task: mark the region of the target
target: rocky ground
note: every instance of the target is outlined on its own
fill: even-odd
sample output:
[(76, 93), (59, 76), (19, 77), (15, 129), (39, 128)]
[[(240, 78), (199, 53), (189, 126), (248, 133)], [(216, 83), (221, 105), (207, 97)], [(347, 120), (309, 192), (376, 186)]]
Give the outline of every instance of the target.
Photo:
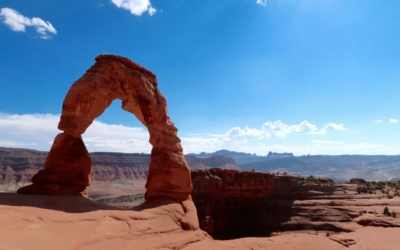
[(380, 249), (397, 249), (400, 243), (399, 232), (399, 219), (387, 216), (382, 214), (384, 207), (388, 207), (390, 211), (400, 211), (400, 198), (391, 199), (352, 194), (346, 199), (339, 198), (341, 194), (337, 194), (335, 199), (319, 199), (307, 201), (294, 201), (293, 207), (302, 211), (291, 217), (288, 223), (293, 225), (315, 225), (330, 224), (342, 229), (341, 231), (307, 229), (287, 232), (277, 232), (270, 237), (250, 237), (231, 240), (214, 240), (204, 231), (200, 230), (186, 231), (182, 230), (180, 221), (185, 212), (179, 203), (171, 201), (160, 201), (155, 204), (143, 204), (132, 209), (124, 209), (99, 203), (87, 198), (10, 194), (2, 193), (0, 199), (0, 249), (57, 249), (64, 250), (77, 249), (84, 250), (97, 249), (221, 249)]
[[(213, 241), (214, 246), (230, 249), (252, 249), (252, 243), (256, 244), (254, 249), (269, 249), (268, 246), (278, 249), (341, 249), (341, 247), (353, 249), (398, 249), (398, 245), (389, 242), (395, 243), (392, 238), (400, 232), (400, 198), (397, 191), (400, 183), (396, 182), (360, 182), (356, 180), (351, 183), (335, 183), (334, 191), (327, 194), (323, 191), (308, 190), (313, 195), (297, 199), (284, 199), (275, 197), (265, 202), (248, 201), (252, 208), (250, 212), (247, 207), (237, 203), (233, 206), (225, 206), (225, 225), (218, 228), (216, 224), (210, 229), (210, 222), (200, 221), (202, 229), (207, 232), (215, 238), (230, 239), (222, 241)], [(102, 202), (118, 207), (134, 209), (134, 203), (139, 196), (126, 196), (102, 200)], [(241, 241), (242, 246), (234, 246)], [(218, 224), (217, 219), (211, 223)], [(234, 208), (239, 211), (228, 211)], [(234, 241), (234, 245), (228, 245)], [(316, 179), (311, 182), (319, 181)]]
[[(292, 176), (250, 172), (241, 172), (226, 170), (203, 170), (195, 174), (193, 198), (197, 207), (201, 229), (187, 231), (182, 229), (182, 222), (187, 212), (180, 202), (168, 200), (146, 203), (141, 192), (144, 182), (134, 185), (133, 193), (129, 194), (129, 188), (115, 189), (122, 191), (124, 195), (116, 197), (117, 191), (108, 194), (98, 192), (93, 199), (80, 197), (64, 197), (0, 193), (0, 249), (124, 249), (300, 249), (397, 249), (400, 244), (400, 211), (399, 182), (366, 182), (360, 179), (355, 179), (350, 183), (333, 183), (328, 178), (300, 178)], [(207, 203), (215, 190), (219, 190), (216, 202)], [(267, 190), (263, 193), (254, 192), (261, 186)], [(241, 185), (229, 185), (230, 178)], [(195, 191), (205, 190), (209, 193), (200, 195)], [(273, 186), (268, 180), (274, 180)], [(206, 211), (211, 213), (204, 217)]]

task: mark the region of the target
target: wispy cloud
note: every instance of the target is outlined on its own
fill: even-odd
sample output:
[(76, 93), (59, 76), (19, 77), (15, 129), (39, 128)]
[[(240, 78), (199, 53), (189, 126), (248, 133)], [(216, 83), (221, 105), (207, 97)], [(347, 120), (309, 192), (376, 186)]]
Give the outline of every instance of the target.
[(399, 121), (396, 119), (390, 119), (390, 121), (389, 119), (390, 123), (397, 123)]
[(256, 3), (263, 6), (266, 6), (267, 2), (267, 0), (257, 0)]
[(56, 30), (50, 22), (42, 20), (42, 19), (37, 17), (29, 18), (22, 15), (17, 11), (10, 8), (2, 8), (0, 11), (0, 20), (14, 31), (17, 32), (25, 32), (27, 26), (35, 28), (37, 33), (39, 33), (42, 39), (49, 39), (50, 37), (49, 33), (57, 34)]
[(338, 124), (330, 123), (326, 125), (321, 129), (320, 133), (324, 134), (328, 132), (329, 131), (339, 131), (348, 129), (344, 127), (343, 124)]
[(379, 119), (377, 120), (372, 121), (375, 123), (381, 123), (383, 121)]
[(151, 16), (154, 15), (157, 11), (156, 9), (151, 6), (150, 0), (112, 0), (112, 3), (118, 7), (129, 11), (134, 15), (139, 16), (146, 12)]
[(312, 124), (307, 121), (303, 121), (298, 124), (292, 125), (287, 125), (279, 120), (274, 122), (267, 122), (263, 124), (261, 129), (251, 128), (247, 127), (247, 126), (243, 128), (237, 127), (232, 128), (226, 132), (225, 136), (230, 137), (255, 137), (259, 138), (268, 137), (278, 137), (283, 138), (290, 134), (300, 135), (303, 134), (325, 134), (329, 131), (335, 131), (346, 130), (346, 128), (341, 124), (330, 123), (326, 125), (320, 130), (318, 130), (316, 125)]
[[(225, 149), (237, 151), (252, 152), (260, 153), (261, 152), (267, 152), (271, 150), (279, 151), (277, 147), (263, 144), (270, 142), (265, 138), (283, 138), (292, 135), (322, 135), (332, 131), (339, 131), (347, 129), (341, 124), (329, 123), (319, 130), (316, 125), (312, 124), (307, 121), (303, 121), (298, 124), (288, 125), (279, 120), (274, 122), (267, 122), (262, 125), (261, 129), (251, 128), (247, 126), (243, 128), (239, 127), (233, 127), (223, 134), (209, 134), (199, 135), (197, 134), (181, 138), (185, 152), (210, 152), (221, 149)], [(306, 150), (302, 150), (300, 145), (295, 151), (289, 151), (292, 152), (306, 152)], [(309, 154), (311, 151), (307, 150)]]

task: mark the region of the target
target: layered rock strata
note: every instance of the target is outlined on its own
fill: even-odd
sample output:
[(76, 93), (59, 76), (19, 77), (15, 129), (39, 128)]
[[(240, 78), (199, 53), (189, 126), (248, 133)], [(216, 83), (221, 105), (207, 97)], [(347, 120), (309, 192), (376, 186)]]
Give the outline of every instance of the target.
[[(96, 153), (88, 153), (92, 161), (91, 186), (95, 185), (110, 184), (134, 184), (138, 181), (145, 181), (148, 175), (150, 160), (150, 154), (136, 153), (94, 152)], [(15, 192), (19, 187), (31, 184), (31, 180), (32, 176), (42, 169), (47, 158), (48, 152), (28, 149), (14, 148), (6, 148), (0, 147), (0, 192)], [(199, 158), (192, 156), (184, 156), (190, 169), (206, 169), (214, 167), (230, 169), (239, 169), (232, 158), (223, 156), (215, 156), (203, 158)]]
[(86, 196), (86, 188), (91, 182), (91, 168), (92, 163), (81, 136), (96, 118), (101, 115), (114, 99), (122, 99), (122, 109), (134, 114), (149, 130), (150, 138), (149, 142), (153, 147), (151, 155), (146, 187), (146, 199), (149, 200), (163, 197), (181, 200), (190, 200), (190, 194), (192, 190), (190, 171), (182, 152), (183, 152), (177, 133), (177, 129), (167, 115), (167, 105), (166, 100), (157, 87), (158, 83), (154, 74), (137, 64), (125, 58), (111, 55), (101, 55), (96, 58), (96, 63), (79, 79), (71, 86), (63, 102), (62, 111), (58, 128), (64, 132), (57, 135), (44, 165), (44, 169), (39, 171), (32, 179), (33, 184), (19, 189), (18, 193), (35, 194), (68, 195), (75, 194)]
[(260, 235), (266, 235), (280, 227), (284, 222), (289, 220), (293, 212), (290, 207), (294, 200), (305, 199), (309, 199), (316, 196), (333, 194), (335, 187), (334, 182), (328, 178), (305, 178), (297, 177), (285, 174), (273, 174), (262, 172), (226, 170), (215, 168), (207, 170), (196, 170), (192, 171), (193, 188), (192, 196), (195, 204), (196, 205), (201, 228), (217, 239), (226, 239)]

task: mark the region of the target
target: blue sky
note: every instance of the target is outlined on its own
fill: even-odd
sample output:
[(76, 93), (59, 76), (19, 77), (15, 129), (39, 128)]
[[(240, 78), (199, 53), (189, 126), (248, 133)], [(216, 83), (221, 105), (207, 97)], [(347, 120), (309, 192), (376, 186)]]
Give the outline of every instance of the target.
[[(399, 1), (345, 0), (221, 0), (217, 1), (161, 0), (135, 0), (57, 1), (1, 0), (0, 8), (0, 146), (49, 150), (54, 136), (58, 133), (57, 124), (63, 99), (69, 88), (93, 63), (97, 55), (106, 53), (124, 56), (142, 65), (157, 75), (160, 89), (168, 101), (169, 115), (179, 130), (185, 153), (225, 149), (266, 155), (269, 151), (292, 152), (296, 155), (309, 154), (399, 154), (400, 116), (396, 110), (400, 105), (400, 31)], [(83, 136), (90, 151), (149, 152), (148, 132), (134, 116), (122, 110), (120, 101), (116, 100), (92, 125)]]

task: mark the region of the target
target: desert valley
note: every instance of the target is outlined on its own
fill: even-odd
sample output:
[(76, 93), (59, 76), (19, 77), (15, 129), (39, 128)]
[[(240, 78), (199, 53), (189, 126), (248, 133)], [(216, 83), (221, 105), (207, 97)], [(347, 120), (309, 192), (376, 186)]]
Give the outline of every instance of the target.
[[(191, 170), (193, 189), (191, 195), (197, 210), (196, 214), (199, 221), (199, 229), (192, 231), (183, 231), (179, 220), (185, 213), (176, 202), (170, 201), (145, 202), (145, 187), (150, 160), (150, 154), (96, 153), (89, 154), (93, 162), (92, 181), (88, 189), (90, 198), (57, 196), (45, 196), (13, 194), (20, 187), (31, 184), (30, 178), (43, 167), (48, 152), (25, 149), (0, 148), (1, 194), (0, 204), (2, 225), (0, 229), (4, 237), (0, 242), (0, 249), (27, 249), (32, 246), (43, 249), (54, 249), (54, 242), (60, 242), (56, 249), (348, 249), (397, 249), (400, 220), (400, 182), (396, 181), (397, 156), (300, 156), (273, 154), (263, 157), (223, 150), (212, 154), (189, 155), (185, 156)], [(351, 175), (350, 171), (370, 179), (365, 180)], [(323, 177), (322, 172), (329, 173), (331, 178)], [(343, 181), (343, 176), (354, 177)], [(333, 168), (341, 171), (323, 171)], [(237, 164), (234, 157), (241, 163)]]

